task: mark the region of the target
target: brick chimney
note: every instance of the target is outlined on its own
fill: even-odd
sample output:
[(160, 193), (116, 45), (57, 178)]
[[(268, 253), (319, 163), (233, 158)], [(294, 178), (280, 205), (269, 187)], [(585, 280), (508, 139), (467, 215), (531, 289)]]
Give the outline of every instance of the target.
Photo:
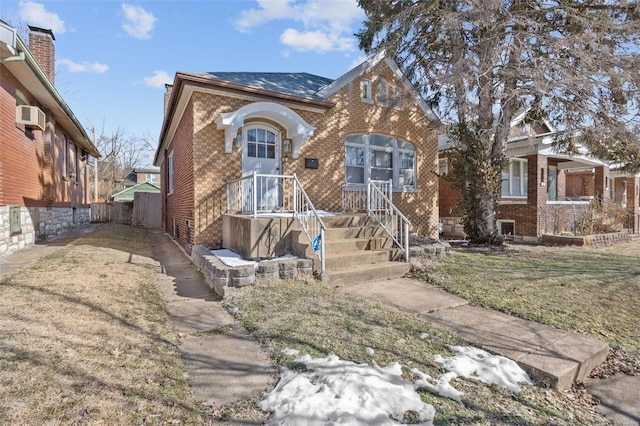
[(44, 72), (53, 85), (55, 82), (55, 49), (54, 42), (55, 38), (51, 30), (32, 26), (29, 25), (29, 49)]

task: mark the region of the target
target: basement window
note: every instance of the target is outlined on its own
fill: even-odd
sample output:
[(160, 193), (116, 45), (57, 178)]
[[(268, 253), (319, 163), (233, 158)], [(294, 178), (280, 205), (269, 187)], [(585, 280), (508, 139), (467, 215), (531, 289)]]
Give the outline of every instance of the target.
[(22, 233), (20, 215), (20, 206), (9, 206), (9, 214), (10, 234), (11, 236), (20, 234)]

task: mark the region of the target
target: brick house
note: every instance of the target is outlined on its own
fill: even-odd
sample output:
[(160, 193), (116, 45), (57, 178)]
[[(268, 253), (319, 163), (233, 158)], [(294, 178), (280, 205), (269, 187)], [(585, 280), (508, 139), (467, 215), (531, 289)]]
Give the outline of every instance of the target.
[[(269, 175), (296, 176), (316, 209), (331, 212), (342, 212), (345, 188), (366, 184), (369, 179), (391, 182), (393, 203), (411, 221), (411, 234), (438, 237), (437, 164), (437, 135), (435, 130), (439, 123), (435, 116), (392, 60), (379, 55), (366, 61), (335, 80), (304, 73), (177, 73), (165, 96), (165, 116), (154, 164), (161, 167), (164, 229), (189, 253), (193, 245), (204, 245), (211, 248), (229, 247), (230, 241), (242, 236), (223, 226), (224, 217), (228, 215), (228, 182), (256, 172)], [(275, 212), (282, 205), (284, 196), (280, 191), (275, 196), (268, 190), (258, 190), (257, 203), (271, 202)], [(280, 254), (272, 251), (263, 256)]]
[[(498, 215), (498, 232), (517, 241), (538, 242), (542, 235), (572, 233), (580, 223), (583, 213), (593, 205), (594, 200), (601, 200), (605, 205), (616, 203), (629, 211), (626, 227), (633, 232), (638, 232), (638, 219), (640, 212), (638, 176), (612, 171), (609, 164), (592, 157), (583, 149), (580, 155), (568, 155), (559, 153), (551, 146), (555, 130), (549, 123), (529, 122), (524, 111), (512, 121), (512, 129), (506, 152), (510, 164), (502, 171), (502, 191)], [(459, 237), (464, 236), (457, 205), (461, 195), (444, 179), (440, 177), (439, 188), (439, 212), (445, 237)], [(441, 138), (439, 145), (440, 154), (439, 169), (441, 175), (448, 171), (449, 163), (443, 151), (449, 147), (446, 138)]]
[(160, 168), (148, 168), (132, 168), (127, 174), (122, 182), (125, 189), (134, 185), (146, 182), (152, 183), (159, 186), (160, 184)]
[(54, 34), (49, 30), (30, 26), (29, 43), (28, 47), (12, 27), (0, 20), (0, 232), (0, 256), (81, 223), (89, 222), (89, 156), (100, 156), (80, 123), (54, 86), (55, 67), (54, 50)]

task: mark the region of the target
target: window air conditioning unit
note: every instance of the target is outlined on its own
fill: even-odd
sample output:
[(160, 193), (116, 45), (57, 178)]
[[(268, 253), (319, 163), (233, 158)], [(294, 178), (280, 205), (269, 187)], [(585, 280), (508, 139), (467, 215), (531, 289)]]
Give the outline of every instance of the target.
[(23, 105), (19, 105), (16, 109), (16, 122), (30, 128), (37, 128), (41, 130), (45, 130), (45, 116), (44, 112), (35, 106)]

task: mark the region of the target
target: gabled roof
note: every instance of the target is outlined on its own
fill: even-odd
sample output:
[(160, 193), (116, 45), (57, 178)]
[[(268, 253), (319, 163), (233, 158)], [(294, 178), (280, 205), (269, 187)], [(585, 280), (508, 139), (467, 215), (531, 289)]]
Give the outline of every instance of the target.
[(342, 76), (335, 80), (307, 73), (247, 72), (206, 72), (194, 73), (176, 72), (168, 102), (160, 134), (158, 147), (154, 159), (154, 165), (159, 165), (161, 158), (160, 154), (176, 128), (178, 120), (173, 120), (174, 115), (180, 116), (186, 107), (187, 102), (194, 90), (202, 90), (211, 93), (223, 93), (250, 99), (255, 102), (274, 101), (282, 103), (285, 107), (306, 108), (323, 112), (335, 106), (335, 103), (329, 100), (330, 96), (362, 74), (375, 66), (382, 61), (386, 63), (429, 120), (440, 122), (436, 115), (405, 76), (394, 61), (380, 53), (371, 57)]
[(397, 79), (401, 82), (406, 90), (420, 107), (425, 115), (432, 121), (439, 122), (438, 118), (419, 93), (414, 86), (403, 73), (395, 61), (388, 57), (384, 50), (368, 58), (334, 81), (329, 85), (325, 87), (318, 92), (318, 96), (325, 99), (332, 95), (358, 77), (377, 65), (381, 62), (385, 62), (395, 75)]
[(112, 195), (111, 198), (115, 199), (124, 200), (134, 200), (134, 194), (137, 192), (160, 193), (161, 191), (160, 186), (150, 182), (146, 182), (139, 183), (135, 185), (118, 192)]
[(261, 72), (209, 72), (198, 74), (202, 76), (255, 88), (278, 92), (300, 97), (320, 99), (324, 99), (316, 93), (326, 86), (332, 83), (332, 79), (327, 78), (307, 73)]

